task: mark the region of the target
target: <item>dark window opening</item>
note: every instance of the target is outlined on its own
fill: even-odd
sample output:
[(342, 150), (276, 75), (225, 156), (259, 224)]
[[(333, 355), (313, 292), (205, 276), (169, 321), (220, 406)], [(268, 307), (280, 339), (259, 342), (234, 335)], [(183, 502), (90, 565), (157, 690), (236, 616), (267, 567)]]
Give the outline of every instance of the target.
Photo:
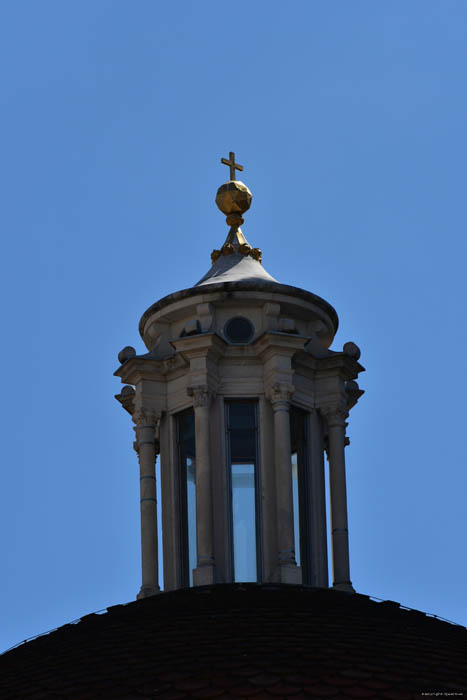
[(231, 499), (231, 536), (233, 581), (251, 582), (261, 581), (260, 531), (259, 516), (260, 511), (258, 497), (257, 415), (257, 403), (250, 401), (228, 401), (226, 405), (226, 414), (228, 465)]
[(310, 516), (308, 498), (308, 477), (307, 448), (308, 439), (307, 430), (307, 412), (292, 406), (290, 413), (291, 437), (292, 485), (294, 521), (295, 553), (297, 563), (302, 569), (302, 580), (305, 584), (311, 582), (311, 572), (310, 568), (311, 556), (310, 548), (311, 544), (309, 535), (310, 529)]
[(252, 338), (254, 334), (254, 327), (250, 320), (241, 316), (230, 319), (225, 325), (224, 332), (228, 341), (235, 344), (241, 344), (248, 343)]
[(196, 505), (196, 461), (194, 411), (190, 409), (177, 415), (177, 436), (179, 463), (181, 541), (180, 545), (181, 551), (181, 577), (183, 586), (193, 586), (193, 570), (197, 565)]

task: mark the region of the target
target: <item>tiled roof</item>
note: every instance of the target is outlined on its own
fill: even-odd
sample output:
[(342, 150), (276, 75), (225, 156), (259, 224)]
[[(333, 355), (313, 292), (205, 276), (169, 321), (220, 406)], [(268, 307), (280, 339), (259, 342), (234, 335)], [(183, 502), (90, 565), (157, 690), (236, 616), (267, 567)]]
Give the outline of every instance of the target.
[(122, 606), (114, 606), (102, 615), (90, 614), (76, 624), (68, 625), (16, 648), (0, 657), (0, 698), (85, 700), (95, 698), (182, 700), (186, 698), (303, 699), (383, 698), (387, 700), (420, 699), (423, 693), (444, 693), (453, 696), (467, 692), (467, 629), (403, 608), (392, 602), (377, 603), (362, 595), (287, 585), (228, 584), (169, 592)]

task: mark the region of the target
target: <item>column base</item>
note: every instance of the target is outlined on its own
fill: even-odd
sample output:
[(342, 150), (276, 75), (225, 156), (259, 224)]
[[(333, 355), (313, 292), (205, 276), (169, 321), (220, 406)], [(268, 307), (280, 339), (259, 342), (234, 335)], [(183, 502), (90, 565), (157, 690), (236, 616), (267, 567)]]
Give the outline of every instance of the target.
[(193, 585), (196, 586), (210, 585), (215, 583), (214, 577), (215, 571), (214, 565), (203, 565), (205, 566), (200, 566), (193, 570)]
[(332, 589), (350, 593), (354, 593), (356, 592), (352, 585), (350, 581), (348, 582), (334, 583)]
[(300, 567), (296, 565), (290, 564), (280, 564), (277, 569), (277, 580), (279, 583), (294, 584), (302, 584), (302, 572)]
[(152, 596), (160, 593), (160, 591), (159, 587), (153, 586), (142, 586), (139, 592), (136, 597), (137, 601), (138, 600)]

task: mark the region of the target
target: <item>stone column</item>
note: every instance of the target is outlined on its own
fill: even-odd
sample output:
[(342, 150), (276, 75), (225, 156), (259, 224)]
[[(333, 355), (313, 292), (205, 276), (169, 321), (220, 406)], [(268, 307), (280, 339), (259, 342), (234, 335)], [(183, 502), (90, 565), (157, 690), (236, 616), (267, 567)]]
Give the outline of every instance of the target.
[(214, 584), (213, 520), (212, 497), (212, 480), (210, 450), (210, 402), (212, 394), (206, 384), (188, 388), (188, 395), (193, 397), (195, 424), (196, 466), (196, 520), (197, 542), (197, 567), (193, 573), (194, 586)]
[(159, 425), (160, 417), (153, 412), (137, 409), (132, 417), (135, 423), (136, 442), (135, 440), (134, 447), (138, 454), (140, 470), (140, 505), (141, 527), (142, 579), (142, 586), (136, 598), (140, 599), (159, 593), (158, 572), (158, 544), (157, 521), (156, 478), (155, 472), (156, 454), (157, 450), (156, 431)]
[(347, 411), (346, 407), (339, 406), (326, 408), (322, 411), (327, 418), (328, 432), (329, 482), (330, 486), (332, 548), (333, 574), (333, 588), (354, 593), (350, 578), (347, 508), (345, 462), (345, 435)]
[(275, 383), (269, 395), (274, 414), (274, 437), (276, 488), (278, 548), (278, 561), (279, 581), (285, 583), (301, 583), (301, 570), (296, 566), (295, 551), (293, 507), (292, 476), (289, 401), (294, 389), (292, 385)]

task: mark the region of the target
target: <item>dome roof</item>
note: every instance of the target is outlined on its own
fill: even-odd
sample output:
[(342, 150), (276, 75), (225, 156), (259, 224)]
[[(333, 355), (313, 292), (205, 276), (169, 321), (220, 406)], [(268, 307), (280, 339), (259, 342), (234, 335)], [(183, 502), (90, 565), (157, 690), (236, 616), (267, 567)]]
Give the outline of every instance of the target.
[(187, 698), (335, 698), (419, 698), (422, 692), (467, 692), (467, 629), (403, 608), (391, 601), (377, 603), (363, 595), (288, 585), (227, 584), (168, 592), (125, 605), (110, 607), (106, 614), (93, 614), (5, 653), (0, 659), (0, 694), (9, 698), (85, 698), (108, 697), (172, 700)]

